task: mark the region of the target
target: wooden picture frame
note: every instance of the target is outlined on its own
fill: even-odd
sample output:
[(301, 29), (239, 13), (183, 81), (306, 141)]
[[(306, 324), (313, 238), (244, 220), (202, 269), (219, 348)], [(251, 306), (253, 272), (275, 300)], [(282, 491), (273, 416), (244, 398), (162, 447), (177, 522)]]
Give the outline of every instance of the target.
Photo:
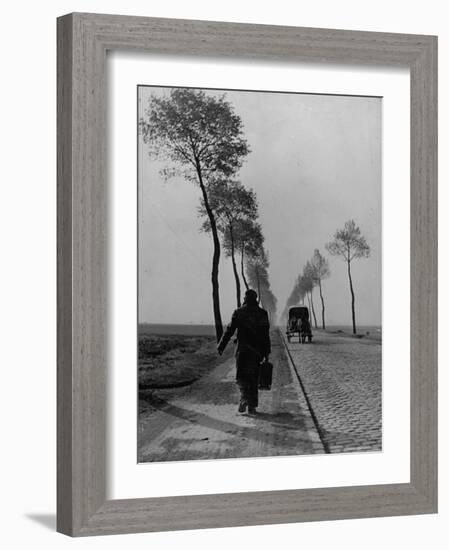
[[(74, 13), (58, 18), (58, 448), (57, 530), (72, 536), (204, 528), (430, 513), (437, 512), (437, 37), (429, 36), (334, 30)], [(105, 129), (106, 93), (105, 64), (107, 51), (117, 49), (144, 52), (280, 60), (408, 66), (411, 76), (411, 366), (411, 478), (409, 483), (379, 485), (117, 500), (106, 500), (106, 376), (108, 360), (106, 342), (107, 288), (107, 204)]]

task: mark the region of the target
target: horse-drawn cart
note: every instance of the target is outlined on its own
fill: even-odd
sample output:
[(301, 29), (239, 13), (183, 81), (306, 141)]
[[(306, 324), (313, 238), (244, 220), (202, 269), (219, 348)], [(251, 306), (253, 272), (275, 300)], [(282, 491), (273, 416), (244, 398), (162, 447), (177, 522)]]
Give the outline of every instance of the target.
[(291, 307), (289, 310), (286, 331), (287, 340), (290, 342), (292, 337), (297, 334), (300, 343), (305, 343), (307, 339), (310, 344), (313, 338), (309, 317), (309, 309), (305, 306), (299, 306), (295, 307)]

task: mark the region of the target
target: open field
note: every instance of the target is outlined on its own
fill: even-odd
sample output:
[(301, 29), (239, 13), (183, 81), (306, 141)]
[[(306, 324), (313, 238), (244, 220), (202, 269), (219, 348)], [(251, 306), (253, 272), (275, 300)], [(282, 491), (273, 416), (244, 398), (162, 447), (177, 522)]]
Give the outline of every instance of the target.
[(216, 349), (216, 340), (214, 335), (168, 334), (153, 334), (148, 329), (143, 332), (139, 331), (139, 351), (138, 355), (139, 381), (139, 388), (163, 388), (178, 387), (190, 384), (215, 367), (223, 358), (219, 358)]
[(215, 336), (215, 329), (214, 325), (200, 324), (157, 324), (141, 323), (138, 328), (139, 336), (150, 335), (171, 335), (194, 336)]

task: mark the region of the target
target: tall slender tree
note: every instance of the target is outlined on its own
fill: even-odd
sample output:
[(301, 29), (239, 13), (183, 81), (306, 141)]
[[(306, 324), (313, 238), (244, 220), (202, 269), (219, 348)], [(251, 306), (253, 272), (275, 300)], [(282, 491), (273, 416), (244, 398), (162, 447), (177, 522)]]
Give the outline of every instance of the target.
[(139, 123), (140, 132), (151, 156), (160, 158), (170, 162), (163, 170), (164, 177), (169, 178), (175, 175), (181, 175), (186, 180), (199, 186), (204, 207), (210, 224), (213, 243), (213, 253), (211, 275), (213, 310), (217, 341), (221, 338), (223, 328), (220, 310), (219, 281), (220, 240), (214, 213), (210, 205), (209, 194), (209, 186), (218, 175), (230, 177), (237, 172), (249, 150), (243, 131), (242, 121), (224, 95), (219, 96), (207, 94), (203, 91), (183, 88), (174, 88), (164, 97), (152, 95), (149, 100), (148, 107)]
[(295, 282), (291, 292), (287, 300), (286, 309), (287, 309), (292, 306), (294, 306), (302, 302), (303, 296), (301, 292), (300, 277), (302, 276), (298, 276), (295, 280)]
[(312, 311), (309, 292), (312, 285), (312, 281), (308, 277), (304, 276), (304, 268), (303, 272), (297, 276), (292, 290), (286, 304), (283, 314), (283, 318), (287, 319), (289, 308), (293, 306), (303, 305), (306, 298), (309, 306), (309, 310)]
[(247, 263), (247, 267), (250, 284), (256, 287), (259, 301), (263, 303), (261, 299), (262, 295), (261, 290), (266, 284), (268, 280), (268, 274), (267, 269), (269, 265), (268, 255), (263, 246), (259, 251), (250, 258)]
[(313, 297), (313, 290), (317, 282), (315, 275), (315, 270), (313, 265), (311, 261), (307, 261), (304, 267), (302, 276), (303, 282), (304, 287), (305, 285), (306, 291), (308, 296), (312, 314), (314, 321), (315, 328), (318, 328), (318, 325), (314, 306)]
[(298, 277), (297, 281), (299, 298), (299, 302), (304, 305), (304, 301), (306, 297), (308, 290), (308, 282), (301, 273)]
[(267, 285), (261, 290), (262, 294), (263, 307), (265, 308), (268, 313), (271, 325), (276, 325), (277, 298), (276, 297), (271, 290), (269, 282), (267, 278)]
[(269, 264), (268, 255), (264, 248), (262, 247), (258, 255), (255, 254), (247, 260), (247, 270), (249, 283), (254, 288), (256, 288), (261, 306), (266, 309), (269, 315), (271, 324), (275, 324), (277, 304), (277, 300), (272, 291), (270, 285), (268, 270)]
[[(248, 217), (239, 220), (235, 225), (235, 230), (234, 232), (236, 245), (240, 253), (240, 271), (246, 289), (248, 290), (249, 286), (245, 271), (245, 263), (258, 255), (264, 244), (264, 238), (260, 224), (254, 219)], [(230, 235), (225, 235), (224, 245), (228, 246)]]
[(357, 334), (355, 310), (355, 296), (351, 271), (351, 264), (354, 259), (366, 258), (370, 256), (370, 248), (361, 232), (360, 228), (356, 225), (354, 220), (350, 220), (345, 223), (343, 228), (336, 231), (334, 235), (334, 240), (325, 245), (331, 255), (339, 256), (346, 262), (351, 296), (351, 307), (352, 317), (353, 335)]
[[(241, 222), (257, 219), (258, 213), (256, 195), (252, 189), (247, 189), (238, 181), (229, 181), (219, 177), (214, 183), (210, 185), (209, 193), (210, 199), (209, 203), (211, 208), (215, 215), (217, 228), (222, 235), (223, 247), (227, 256), (231, 258), (236, 287), (237, 308), (241, 306), (241, 285), (236, 260), (236, 256), (239, 243), (239, 232)], [(211, 230), (210, 220), (207, 217), (203, 224), (203, 228), (206, 232)], [(200, 215), (206, 215), (204, 203), (199, 208)]]
[(319, 292), (322, 306), (321, 310), (322, 328), (324, 329), (326, 328), (325, 321), (325, 306), (323, 294), (322, 289), (322, 280), (327, 278), (330, 276), (330, 272), (328, 260), (320, 253), (319, 249), (315, 249), (311, 264), (313, 268), (313, 275), (315, 279), (318, 283)]

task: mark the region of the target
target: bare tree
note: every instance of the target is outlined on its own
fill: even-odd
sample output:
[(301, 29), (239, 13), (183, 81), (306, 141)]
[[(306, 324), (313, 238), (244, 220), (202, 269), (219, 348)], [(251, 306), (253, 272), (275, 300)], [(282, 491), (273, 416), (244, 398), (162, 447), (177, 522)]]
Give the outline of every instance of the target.
[(366, 258), (370, 256), (370, 248), (365, 239), (362, 235), (359, 227), (356, 225), (354, 220), (348, 220), (345, 224), (343, 229), (338, 229), (334, 235), (334, 240), (325, 246), (331, 255), (339, 256), (346, 261), (351, 295), (351, 306), (352, 316), (353, 334), (357, 333), (356, 329), (355, 306), (355, 297), (351, 272), (351, 263), (353, 259)]
[(314, 272), (313, 274), (315, 279), (318, 283), (319, 290), (322, 307), (321, 315), (322, 319), (322, 328), (325, 329), (325, 305), (322, 290), (322, 280), (329, 277), (330, 275), (329, 263), (325, 257), (321, 255), (319, 249), (315, 249), (313, 257), (311, 263)]
[(164, 97), (150, 96), (148, 107), (139, 123), (140, 132), (148, 148), (150, 155), (168, 160), (175, 164), (164, 169), (161, 173), (167, 178), (177, 175), (183, 176), (186, 180), (199, 186), (204, 207), (209, 220), (214, 247), (213, 252), (211, 276), (213, 309), (217, 341), (221, 338), (223, 330), (220, 310), (219, 279), (220, 242), (214, 213), (209, 202), (209, 184), (219, 175), (229, 177), (236, 173), (241, 166), (243, 159), (249, 152), (248, 144), (243, 134), (243, 127), (241, 119), (234, 111), (232, 105), (226, 101), (224, 95), (219, 97), (207, 94), (202, 91), (182, 88), (174, 88)]

